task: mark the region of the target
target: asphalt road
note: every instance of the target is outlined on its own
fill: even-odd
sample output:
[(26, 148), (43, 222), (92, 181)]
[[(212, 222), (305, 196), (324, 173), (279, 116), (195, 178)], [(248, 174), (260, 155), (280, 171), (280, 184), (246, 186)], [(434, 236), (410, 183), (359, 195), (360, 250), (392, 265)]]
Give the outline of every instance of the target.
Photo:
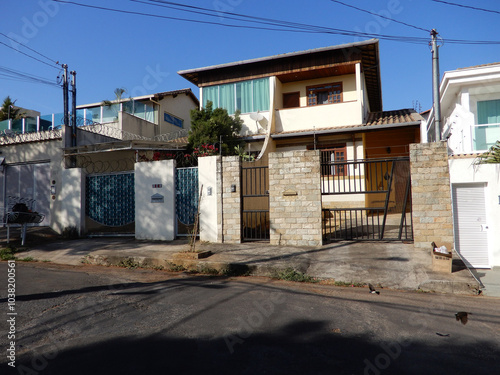
[[(500, 355), (500, 299), (381, 290), (381, 295), (370, 294), (367, 288), (338, 287), (327, 285), (293, 283), (260, 278), (227, 278), (92, 266), (77, 267), (40, 263), (15, 263), (15, 306), (6, 298), (8, 283), (7, 262), (0, 262), (0, 296), (1, 332), (0, 341), (2, 374), (325, 374), (497, 374)], [(466, 326), (456, 321), (454, 314), (458, 311), (473, 312)], [(18, 315), (8, 315), (10, 305)], [(15, 324), (7, 321), (15, 316)]]

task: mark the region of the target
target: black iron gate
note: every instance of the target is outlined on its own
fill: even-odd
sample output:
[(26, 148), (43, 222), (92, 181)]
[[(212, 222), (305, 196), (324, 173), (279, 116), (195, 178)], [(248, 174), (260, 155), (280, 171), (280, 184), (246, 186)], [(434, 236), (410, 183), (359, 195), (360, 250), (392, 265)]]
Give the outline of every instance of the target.
[(241, 173), (242, 218), (242, 240), (245, 241), (270, 241), (269, 218), (269, 187), (268, 166), (262, 161), (256, 161), (254, 162), (242, 162)]
[(346, 240), (413, 240), (413, 233), (411, 193), (411, 182), (409, 158), (400, 158), (353, 161), (324, 161), (320, 164), (322, 171), (321, 175), (323, 202), (323, 236), (325, 241)]

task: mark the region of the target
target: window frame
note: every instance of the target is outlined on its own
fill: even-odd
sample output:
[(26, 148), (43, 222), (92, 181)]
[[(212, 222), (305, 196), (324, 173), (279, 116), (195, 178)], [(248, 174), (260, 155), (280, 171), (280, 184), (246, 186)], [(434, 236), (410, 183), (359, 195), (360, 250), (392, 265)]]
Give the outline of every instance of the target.
[[(328, 83), (320, 84), (316, 85), (306, 86), (306, 90), (307, 106), (313, 106), (329, 104), (337, 104), (343, 102), (343, 87), (342, 82), (334, 82), (332, 83)], [(317, 95), (312, 96), (313, 93), (318, 93), (321, 92), (328, 92), (328, 103), (317, 103)], [(340, 92), (336, 94), (333, 89), (338, 87)]]

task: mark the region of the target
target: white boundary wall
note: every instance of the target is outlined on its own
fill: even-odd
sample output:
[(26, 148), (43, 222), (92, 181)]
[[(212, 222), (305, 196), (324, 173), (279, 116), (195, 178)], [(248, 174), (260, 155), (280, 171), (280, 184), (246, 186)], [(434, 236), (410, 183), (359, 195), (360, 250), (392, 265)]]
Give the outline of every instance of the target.
[(135, 239), (171, 241), (175, 239), (175, 160), (164, 160), (162, 161), (135, 163)]

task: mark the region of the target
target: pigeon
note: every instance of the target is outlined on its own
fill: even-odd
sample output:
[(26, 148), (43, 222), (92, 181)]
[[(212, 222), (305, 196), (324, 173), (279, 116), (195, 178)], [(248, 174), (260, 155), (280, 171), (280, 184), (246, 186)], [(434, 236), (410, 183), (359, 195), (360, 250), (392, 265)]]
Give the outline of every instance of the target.
[(373, 293), (380, 294), (380, 291), (376, 290), (375, 289), (371, 283), (368, 284), (370, 291), (370, 293)]
[(464, 326), (468, 321), (468, 315), (473, 313), (469, 313), (461, 311), (459, 313), (458, 311), (455, 315), (457, 321), (461, 321), (461, 322)]

